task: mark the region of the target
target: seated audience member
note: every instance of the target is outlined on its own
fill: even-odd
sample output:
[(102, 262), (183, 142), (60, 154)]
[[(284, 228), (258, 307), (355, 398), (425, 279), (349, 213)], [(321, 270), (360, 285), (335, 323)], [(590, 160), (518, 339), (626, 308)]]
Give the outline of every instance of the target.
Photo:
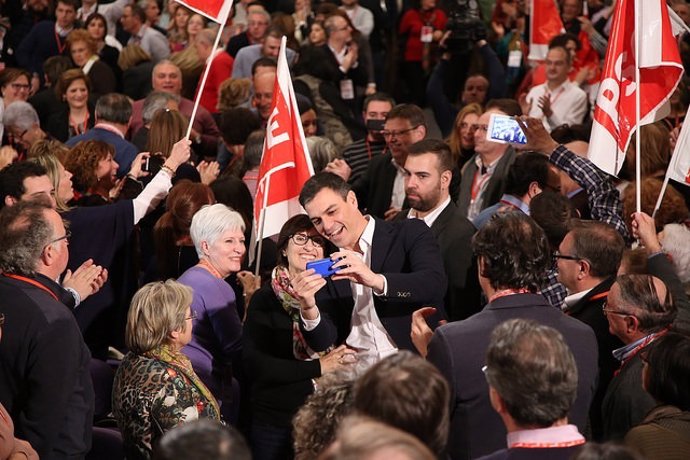
[(116, 173), (118, 165), (114, 158), (114, 150), (112, 146), (102, 141), (83, 141), (73, 147), (66, 159), (65, 167), (72, 175), (76, 196), (73, 204), (81, 206), (89, 206), (110, 203), (116, 193), (112, 190), (116, 187)]
[(46, 199), (34, 198), (35, 201), (26, 201), (4, 208), (0, 214), (0, 268), (4, 274), (0, 278), (2, 341), (0, 348), (0, 399), (14, 423), (14, 435), (29, 442), (41, 458), (84, 458), (91, 445), (91, 428), (94, 409), (94, 393), (88, 367), (90, 356), (72, 312), (61, 300), (72, 296), (56, 282), (66, 268), (69, 252), (68, 233), (59, 214), (52, 209)]
[(153, 91), (145, 97), (142, 113), (143, 126), (137, 132), (133, 134), (131, 141), (140, 151), (146, 151), (148, 139), (151, 123), (156, 113), (160, 110), (168, 109), (171, 110), (179, 110), (179, 98), (169, 93), (157, 91)]
[(122, 72), (122, 92), (134, 100), (138, 100), (145, 97), (152, 90), (151, 77), (154, 65), (150, 55), (146, 52), (137, 44), (132, 44), (124, 47), (120, 53), (117, 63)]
[(642, 377), (643, 355), (653, 343), (667, 333), (677, 315), (677, 308), (667, 286), (658, 278), (648, 275), (623, 275), (618, 277), (610, 289), (603, 311), (608, 321), (610, 331), (623, 342), (624, 346), (613, 351), (614, 357), (621, 363), (609, 385), (602, 403), (603, 429), (604, 440), (621, 440), (629, 430), (640, 422), (655, 404), (653, 399), (644, 391)]
[(386, 459), (393, 458), (397, 460), (432, 460), (438, 458), (417, 438), (404, 431), (365, 417), (351, 416), (344, 419), (333, 444), (321, 454), (318, 458), (325, 460), (376, 459)]
[(155, 450), (154, 460), (204, 459), (225, 460), (251, 460), (250, 450), (240, 432), (229, 425), (206, 419), (199, 419), (174, 428), (166, 433), (161, 439), (159, 444)]
[[(252, 68), (254, 63), (261, 58), (269, 58), (277, 60), (280, 48), (283, 32), (275, 27), (270, 27), (262, 43), (244, 47), (237, 52), (232, 70), (232, 79), (248, 78), (252, 76)], [(286, 55), (288, 63), (290, 66), (296, 61), (297, 53), (290, 48), (286, 48)]]
[(355, 382), (353, 408), (355, 413), (366, 416), (399, 429), (414, 436), (427, 446), (436, 456), (441, 457), (445, 451), (448, 438), (449, 416), (449, 391), (447, 382), (433, 365), (407, 351), (401, 351), (375, 364)]
[(471, 103), (464, 106), (458, 113), (455, 119), (455, 124), (446, 140), (451, 150), (455, 164), (460, 168), (474, 155), (474, 132), (479, 118), (483, 112), (481, 106), (477, 103)]
[(88, 76), (91, 84), (91, 89), (94, 94), (99, 96), (113, 92), (117, 89), (117, 84), (115, 75), (109, 65), (100, 60), (97, 49), (97, 44), (91, 37), (90, 33), (82, 28), (71, 31), (67, 38), (67, 47), (74, 64), (82, 70), (84, 74)]
[[(233, 58), (223, 49), (214, 50), (213, 47), (215, 41), (216, 33), (213, 29), (205, 29), (200, 31), (197, 35), (194, 43), (200, 62), (207, 66), (209, 62), (211, 67), (207, 76), (200, 100), (200, 104), (212, 114), (218, 112), (218, 101), (220, 86), (224, 81), (230, 78), (234, 65)], [(201, 87), (197, 86), (196, 91), (198, 93)], [(201, 78), (198, 83), (201, 84)]]
[(493, 330), (486, 356), (486, 365), (483, 369), (489, 386), (489, 396), (492, 406), (502, 419), (507, 431), (507, 448), (481, 458), (486, 460), (493, 459), (547, 458), (568, 460), (586, 440), (575, 425), (568, 424), (568, 414), (577, 396), (578, 373), (575, 358), (561, 334), (556, 330), (531, 320), (511, 319), (499, 325)]
[[(343, 342), (349, 330), (349, 310), (338, 302), (336, 287), (331, 281), (306, 270), (306, 262), (326, 258), (327, 242), (316, 230), (307, 216), (300, 214), (288, 220), (281, 229), (277, 244), (278, 262), (271, 275), (271, 281), (265, 284), (253, 295), (247, 311), (244, 339), (244, 360), (252, 381), (252, 418), (251, 441), (255, 458), (292, 458), (292, 421), (297, 411), (314, 388), (312, 380), (328, 373), (352, 366), (354, 351), (338, 344)], [(315, 320), (320, 314), (331, 319), (337, 326), (337, 333), (319, 346), (310, 346), (305, 337), (309, 334), (300, 328), (302, 320)], [(316, 292), (325, 287), (318, 296)]]
[(191, 309), (193, 290), (175, 281), (169, 281), (146, 284), (134, 296), (128, 313), (126, 339), (129, 351), (117, 369), (113, 386), (113, 413), (123, 437), (125, 452), (128, 458), (151, 458), (153, 449), (164, 433), (179, 425), (202, 418), (220, 420), (220, 410), (215, 398), (195, 373), (189, 360), (181, 350), (192, 339), (192, 321), (195, 317)]
[(22, 101), (15, 101), (10, 106), (5, 108), (2, 122), (7, 135), (12, 137), (13, 145), (18, 149), (24, 152), (29, 150), (33, 144), (46, 138), (47, 134), (41, 129), (40, 121), (38, 115), (34, 109), (29, 103)]
[(44, 76), (44, 87), (27, 100), (35, 109), (39, 116), (40, 124), (45, 126), (50, 115), (63, 109), (64, 103), (58, 96), (55, 91), (55, 87), (62, 73), (72, 67), (72, 63), (69, 57), (65, 56), (54, 56), (47, 59), (43, 64)]
[(244, 236), (244, 221), (240, 215), (223, 204), (215, 204), (202, 207), (192, 218), (190, 234), (198, 255), (199, 262), (184, 272), (177, 280), (193, 290), (192, 310), (194, 314), (192, 338), (184, 349), (198, 375), (220, 402), (223, 416), (227, 420), (235, 422), (239, 403), (238, 394), (233, 394), (233, 362), (239, 360), (242, 349), (242, 322), (236, 306), (236, 295), (232, 288), (225, 280), (231, 274), (240, 271), (242, 258), (245, 253)]
[(642, 384), (657, 404), (638, 425), (631, 429), (625, 437), (625, 444), (649, 459), (689, 458), (690, 454), (690, 364), (688, 360), (690, 353), (690, 337), (676, 333), (669, 333), (657, 340), (646, 350), (642, 352), (643, 365), (642, 372)]
[(226, 50), (232, 57), (236, 57), (239, 50), (247, 46), (263, 43), (265, 35), (271, 20), (270, 14), (263, 8), (254, 8), (247, 12), (247, 27), (246, 31), (236, 35), (228, 41)]
[(451, 423), (449, 441), (450, 458), (475, 458), (505, 447), (506, 430), (499, 416), (492, 410), (487, 385), (481, 370), (484, 364), (491, 331), (499, 324), (509, 319), (518, 318), (532, 319), (561, 333), (574, 354), (578, 370), (577, 397), (568, 417), (582, 431), (587, 426), (587, 415), (596, 386), (597, 371), (596, 352), (596, 338), (590, 327), (552, 307), (543, 296), (536, 294), (538, 287), (543, 283), (551, 258), (545, 234), (529, 217), (521, 213), (510, 213), (496, 216), (473, 237), (472, 248), (478, 260), (480, 285), (489, 302), (483, 310), (467, 319), (441, 326), (432, 334), (424, 319), (416, 313), (413, 317), (413, 339), (424, 356), (428, 350), (427, 359), (435, 365), (451, 384)]
[(511, 145), (487, 140), (486, 133), (490, 117), (494, 113), (513, 116), (521, 115), (520, 108), (516, 101), (508, 99), (497, 99), (488, 102), (485, 111), (477, 121), (477, 127), (474, 131), (475, 149), (475, 155), (469, 159), (463, 168), (459, 193), (457, 197), (457, 204), (462, 214), (473, 220), (484, 209), (498, 202), (503, 193), (505, 178), (509, 169), (515, 158), (515, 151)]
[(64, 142), (73, 137), (81, 135), (94, 126), (94, 106), (89, 102), (90, 86), (90, 79), (79, 69), (71, 69), (64, 72), (60, 77), (55, 88), (56, 93), (60, 99), (66, 103), (63, 109), (50, 116), (45, 127), (46, 132), (59, 141)]
[(354, 378), (345, 371), (325, 374), (317, 380), (318, 384), (313, 392), (306, 400), (297, 412), (293, 420), (293, 446), (296, 460), (309, 460), (317, 458), (335, 439), (336, 433), (344, 417), (351, 412), (352, 406)]
[(153, 229), (155, 252), (156, 269), (155, 279), (162, 280), (173, 278), (177, 278), (188, 269), (197, 264), (199, 259), (190, 235), (190, 228), (193, 216), (204, 206), (215, 203), (214, 195), (208, 185), (181, 180), (170, 191), (166, 200), (166, 211), (158, 220)]
[(93, 127), (82, 134), (70, 138), (66, 143), (70, 148), (82, 141), (88, 141), (92, 140), (101, 141), (111, 145), (114, 149), (114, 160), (118, 164), (117, 177), (123, 177), (130, 170), (133, 160), (139, 152), (136, 146), (124, 139), (131, 119), (132, 109), (131, 102), (127, 96), (115, 93), (110, 93), (98, 99), (95, 110), (95, 123)]

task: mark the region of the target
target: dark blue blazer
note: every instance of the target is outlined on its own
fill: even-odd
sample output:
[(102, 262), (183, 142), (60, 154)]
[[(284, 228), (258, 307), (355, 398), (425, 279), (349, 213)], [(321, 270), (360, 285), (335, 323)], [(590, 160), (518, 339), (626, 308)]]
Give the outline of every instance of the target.
[[(374, 296), (374, 304), (378, 317), (398, 348), (416, 351), (410, 338), (412, 313), (423, 306), (433, 306), (439, 309), (439, 314), (431, 321), (432, 325), (444, 317), (443, 299), (446, 291), (447, 281), (439, 248), (434, 235), (424, 222), (417, 219), (413, 219), (396, 222), (388, 222), (376, 219), (371, 256), (371, 268), (374, 273), (385, 275), (387, 282), (387, 296)], [(325, 337), (337, 336), (336, 325), (323, 315), (321, 322), (313, 331), (305, 332), (305, 338), (315, 350), (321, 349), (319, 345), (329, 341)], [(349, 304), (353, 302), (350, 293)]]
[(515, 318), (531, 319), (558, 330), (564, 337), (574, 355), (578, 369), (578, 388), (577, 397), (569, 415), (569, 422), (578, 426), (581, 433), (585, 430), (590, 403), (595, 392), (598, 370), (596, 338), (592, 329), (587, 325), (551, 306), (543, 296), (536, 294), (517, 294), (501, 297), (490, 303), (480, 312), (463, 321), (450, 323), (437, 329), (429, 345), (427, 359), (435, 365), (448, 380), (451, 391), (451, 421), (448, 451), (452, 459), (472, 459), (506, 448), (506, 429), (501, 419), (492, 407), (489, 398), (489, 390), (482, 368), (486, 362), (486, 353), (492, 330), (504, 321)]

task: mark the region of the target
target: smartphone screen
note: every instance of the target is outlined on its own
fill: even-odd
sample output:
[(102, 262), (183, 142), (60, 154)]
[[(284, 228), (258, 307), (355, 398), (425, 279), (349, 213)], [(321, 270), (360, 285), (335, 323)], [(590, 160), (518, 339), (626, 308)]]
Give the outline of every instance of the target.
[(491, 113), (486, 138), (489, 140), (502, 143), (519, 144), (526, 144), (527, 142), (525, 135), (515, 119), (511, 116), (495, 113)]

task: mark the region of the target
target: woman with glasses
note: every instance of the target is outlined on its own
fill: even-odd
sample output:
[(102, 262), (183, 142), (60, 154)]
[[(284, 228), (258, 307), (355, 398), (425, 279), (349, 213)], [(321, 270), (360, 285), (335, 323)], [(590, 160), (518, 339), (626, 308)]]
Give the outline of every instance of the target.
[(152, 457), (152, 449), (164, 433), (179, 425), (201, 418), (220, 419), (219, 407), (215, 398), (194, 371), (189, 360), (180, 350), (191, 341), (193, 313), (190, 306), (192, 302), (192, 290), (176, 281), (169, 281), (146, 284), (133, 297), (127, 318), (126, 341), (129, 352), (122, 361), (115, 376), (112, 395), (113, 413), (123, 437), (125, 451), (127, 459), (147, 459)]
[[(11, 68), (6, 68), (0, 72), (0, 92), (2, 97), (0, 100), (0, 120), (2, 118), (4, 111), (12, 102), (19, 101), (27, 101), (29, 97), (31, 88), (31, 76), (29, 72), (23, 69)], [(0, 138), (3, 138), (4, 125), (0, 122)], [(8, 145), (4, 138), (1, 145)]]
[(189, 232), (199, 258), (198, 263), (184, 272), (179, 278), (179, 282), (193, 289), (192, 311), (196, 314), (192, 338), (184, 351), (190, 359), (196, 372), (220, 402), (223, 417), (230, 422), (236, 421), (238, 404), (237, 384), (233, 377), (233, 362), (239, 361), (242, 349), (242, 323), (237, 309), (235, 292), (225, 279), (240, 270), (245, 251), (244, 221), (240, 214), (222, 204), (205, 205), (193, 216)]
[[(349, 351), (344, 346), (334, 347), (345, 339), (349, 330), (350, 309), (339, 305), (335, 283), (305, 268), (308, 262), (327, 257), (327, 242), (318, 234), (307, 215), (297, 215), (288, 220), (281, 229), (277, 242), (278, 262), (270, 281), (254, 293), (249, 306), (245, 328), (244, 360), (252, 383), (252, 424), (250, 436), (254, 459), (292, 459), (291, 421), (297, 411), (314, 389), (313, 380), (324, 374), (347, 366)], [(301, 318), (313, 320), (320, 315), (331, 317), (338, 326), (338, 337), (334, 337), (319, 350), (310, 349), (304, 337), (308, 333), (300, 326)], [(346, 283), (345, 295), (349, 295), (351, 304), (351, 293)]]

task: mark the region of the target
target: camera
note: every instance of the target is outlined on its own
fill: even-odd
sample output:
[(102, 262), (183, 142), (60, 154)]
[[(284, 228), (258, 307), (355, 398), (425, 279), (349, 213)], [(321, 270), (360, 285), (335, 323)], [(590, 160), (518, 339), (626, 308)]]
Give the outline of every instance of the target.
[(447, 50), (453, 54), (466, 54), (472, 51), (474, 44), (480, 40), (486, 38), (486, 27), (481, 19), (479, 7), (477, 0), (446, 0), (445, 5), (448, 16), (446, 31), (452, 32), (445, 43)]

